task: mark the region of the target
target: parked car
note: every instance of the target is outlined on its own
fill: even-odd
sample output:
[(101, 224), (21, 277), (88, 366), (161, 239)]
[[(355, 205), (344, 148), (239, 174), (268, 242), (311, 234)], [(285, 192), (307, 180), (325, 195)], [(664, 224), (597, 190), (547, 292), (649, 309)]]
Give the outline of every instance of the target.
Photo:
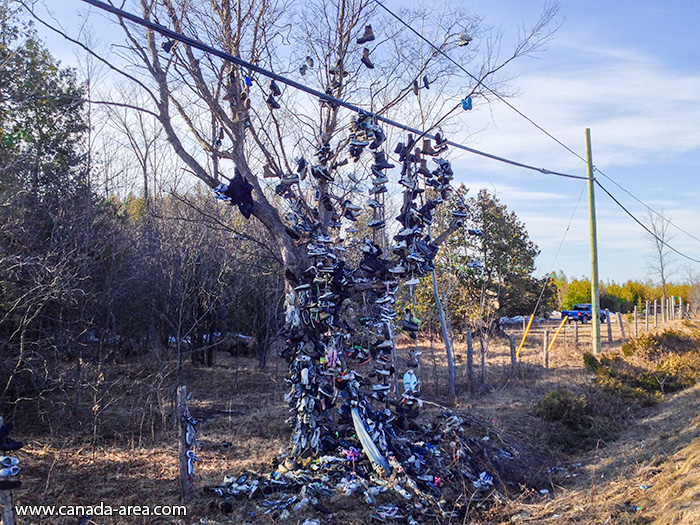
[[(576, 304), (572, 310), (566, 310), (561, 312), (562, 318), (568, 317), (568, 322), (577, 322), (579, 321), (583, 324), (587, 324), (592, 318), (592, 305), (589, 303), (583, 303), (581, 304)], [(600, 313), (600, 322), (606, 322), (606, 313), (601, 310)]]

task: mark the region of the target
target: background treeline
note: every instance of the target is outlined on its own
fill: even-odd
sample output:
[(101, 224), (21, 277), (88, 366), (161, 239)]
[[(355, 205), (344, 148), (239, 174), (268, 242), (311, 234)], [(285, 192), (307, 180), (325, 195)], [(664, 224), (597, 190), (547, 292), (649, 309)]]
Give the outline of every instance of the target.
[[(657, 285), (651, 279), (644, 282), (629, 280), (623, 284), (612, 282), (600, 282), (600, 294), (601, 308), (617, 312), (631, 313), (636, 305), (641, 313), (644, 309), (647, 301), (652, 303), (666, 297), (682, 298), (685, 304), (696, 305), (700, 303), (700, 284), (692, 282), (678, 284), (666, 283), (665, 290), (661, 285)], [(571, 309), (576, 303), (591, 303), (591, 290), (590, 279), (567, 277), (562, 271), (552, 276), (552, 280), (557, 290), (555, 307), (559, 310)]]

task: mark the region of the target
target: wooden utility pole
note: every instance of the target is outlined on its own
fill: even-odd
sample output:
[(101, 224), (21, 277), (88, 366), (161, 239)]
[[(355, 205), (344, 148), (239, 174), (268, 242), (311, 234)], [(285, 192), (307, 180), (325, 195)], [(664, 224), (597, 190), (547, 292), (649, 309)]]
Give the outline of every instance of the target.
[(17, 525), (17, 518), (15, 512), (11, 490), (0, 490), (0, 517), (2, 517), (2, 525)]
[(545, 329), (543, 339), (543, 354), (542, 358), (543, 360), (543, 364), (545, 368), (549, 368), (549, 331)]
[[(17, 525), (17, 519), (11, 490), (0, 490), (0, 516), (2, 519), (2, 525)], [(0, 428), (4, 425), (3, 417), (0, 417)]]
[(195, 493), (194, 482), (194, 471), (189, 467), (192, 443), (189, 443), (187, 437), (188, 427), (189, 411), (187, 405), (187, 390), (185, 386), (179, 386), (177, 392), (176, 418), (179, 424), (180, 431), (179, 448), (180, 482), (182, 500), (186, 503), (190, 502), (194, 497)]
[(594, 191), (594, 183), (592, 153), (591, 148), (590, 129), (586, 128), (585, 132), (586, 138), (586, 147), (588, 171), (588, 186), (590, 229), (591, 265), (591, 280), (592, 332), (591, 337), (593, 353), (599, 356), (602, 352), (601, 348), (600, 325), (600, 312), (599, 303), (600, 299), (599, 288), (598, 263), (597, 252), (597, 234)]
[(607, 323), (608, 339), (609, 344), (612, 344), (613, 342), (612, 332), (611, 323), (610, 313), (609, 309), (606, 309), (606, 319)]

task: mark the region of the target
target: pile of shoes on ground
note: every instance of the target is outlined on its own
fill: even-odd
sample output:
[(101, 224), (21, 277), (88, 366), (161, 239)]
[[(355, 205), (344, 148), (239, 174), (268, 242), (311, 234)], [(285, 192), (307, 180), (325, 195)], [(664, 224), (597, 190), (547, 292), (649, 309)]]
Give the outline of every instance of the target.
[[(449, 412), (442, 412), (433, 424), (425, 427), (414, 422), (411, 430), (397, 430), (390, 440), (394, 451), (388, 454), (391, 475), (381, 475), (376, 466), (359, 451), (360, 441), (354, 436), (340, 438), (337, 450), (316, 458), (299, 459), (290, 456), (278, 458), (270, 475), (262, 477), (250, 473), (225, 477), (221, 485), (213, 489), (220, 498), (219, 507), (225, 514), (237, 514), (236, 522), (254, 522), (264, 516), (274, 522), (291, 520), (295, 523), (311, 523), (344, 522), (349, 514), (365, 523), (383, 522), (416, 524), (462, 521), (470, 510), (488, 503), (504, 503), (507, 495), (517, 493), (529, 482), (534, 488), (532, 495), (537, 495), (537, 488), (546, 486), (547, 461), (537, 454), (518, 445), (505, 446), (496, 433), (491, 438), (484, 424), (468, 417), (462, 418)], [(356, 499), (350, 504), (341, 501), (347, 497)], [(535, 484), (533, 473), (538, 470), (540, 476)]]

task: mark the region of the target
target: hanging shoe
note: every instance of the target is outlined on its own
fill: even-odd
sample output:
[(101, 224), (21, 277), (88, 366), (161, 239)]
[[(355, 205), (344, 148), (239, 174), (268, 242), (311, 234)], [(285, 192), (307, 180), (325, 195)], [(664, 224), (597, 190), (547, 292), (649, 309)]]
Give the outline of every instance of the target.
[(342, 67), (342, 63), (340, 59), (337, 59), (333, 66), (327, 70), (332, 75), (339, 75)]
[(161, 43), (161, 47), (166, 53), (170, 53), (172, 49), (176, 42), (172, 40), (168, 40), (168, 41)]
[(374, 178), (372, 182), (374, 186), (378, 186), (386, 184), (389, 180), (385, 175), (381, 174)]
[(461, 46), (465, 46), (469, 44), (472, 40), (472, 37), (468, 35), (469, 34), (465, 31), (461, 31), (463, 32), (460, 35), (458, 45)]
[(276, 178), (279, 176), (272, 170), (270, 165), (266, 163), (264, 166), (263, 171), (263, 177), (266, 178)]
[(423, 142), (423, 146), (420, 153), (431, 156), (436, 156), (437, 152), (432, 148), (430, 139), (424, 139)]
[(368, 48), (364, 48), (362, 56), (361, 61), (366, 67), (370, 69), (374, 69), (374, 65), (371, 61), (369, 57), (369, 50)]
[(429, 87), (430, 83), (429, 83), (427, 75), (426, 74), (423, 78), (423, 81), (425, 89), (429, 89)]
[(359, 44), (363, 44), (367, 42), (375, 40), (375, 36), (372, 29), (372, 26), (368, 24), (368, 25), (365, 26), (365, 30), (363, 35), (359, 38), (357, 39), (357, 43)]
[(415, 96), (418, 96), (419, 94), (419, 87), (418, 80), (414, 80), (413, 82), (412, 89)]
[(281, 107), (271, 94), (270, 94), (266, 101), (267, 105), (273, 110), (278, 109), (282, 108)]
[(306, 65), (310, 68), (313, 68), (314, 66), (314, 61), (312, 57), (311, 56), (307, 56), (305, 60), (306, 61)]
[(376, 151), (374, 157), (375, 155), (375, 162), (373, 167), (379, 170), (390, 169), (396, 166), (387, 162), (386, 157), (384, 151)]
[(269, 85), (271, 93), (273, 96), (277, 97), (281, 96), (282, 93), (279, 87), (275, 82), (274, 80), (271, 80)]
[(399, 180), (399, 184), (400, 184), (408, 189), (412, 190), (416, 188), (417, 182), (416, 180), (411, 178), (407, 176), (404, 177), (403, 177)]
[(295, 183), (297, 183), (301, 180), (297, 174), (288, 174), (281, 178), (281, 184), (287, 185), (288, 186)]
[(18, 465), (13, 465), (13, 466), (0, 469), (0, 477), (13, 477), (19, 474), (19, 473), (21, 469)]
[(299, 69), (299, 73), (304, 77), (307, 71), (307, 66), (306, 64), (302, 64)]
[(471, 110), (472, 108), (472, 98), (470, 97), (466, 98), (461, 101), (462, 107), (465, 111), (467, 110)]
[(374, 150), (378, 148), (386, 139), (386, 137), (384, 133), (381, 129), (377, 127), (374, 133), (374, 139), (370, 145), (369, 144), (369, 149)]

